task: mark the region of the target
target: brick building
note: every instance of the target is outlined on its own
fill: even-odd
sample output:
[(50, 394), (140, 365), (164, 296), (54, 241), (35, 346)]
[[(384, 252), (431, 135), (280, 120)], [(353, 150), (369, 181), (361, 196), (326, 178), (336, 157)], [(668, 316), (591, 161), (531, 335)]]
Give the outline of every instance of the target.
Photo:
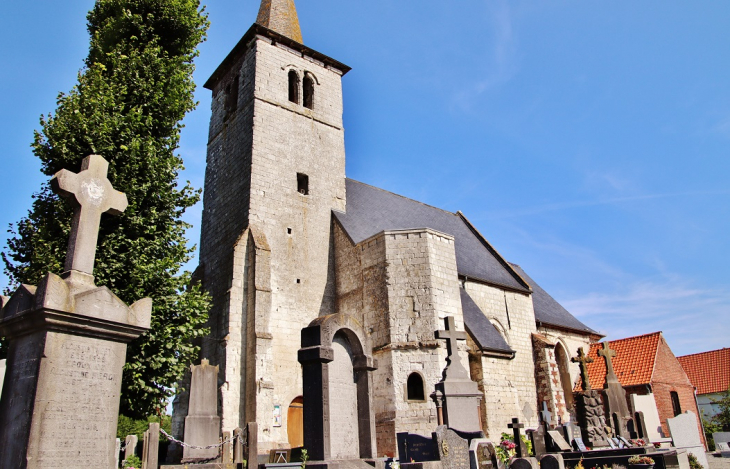
[[(209, 337), (202, 343), (202, 355), (220, 368), (220, 410), (224, 432), (254, 420), (259, 424), (259, 448), (264, 449), (301, 445), (302, 369), (297, 360), (301, 330), (318, 318), (334, 314), (347, 315), (365, 331), (367, 351), (379, 364), (372, 374), (372, 400), (378, 456), (395, 455), (396, 432), (430, 433), (436, 428), (437, 408), (429, 397), (446, 364), (446, 344), (433, 338), (448, 316), (454, 316), (458, 330), (467, 330), (469, 339), (459, 347), (459, 357), (483, 395), (479, 411), (484, 431), (496, 440), (515, 416), (534, 428), (544, 402), (558, 423), (571, 420), (573, 385), (580, 371), (569, 359), (578, 349), (602, 337), (566, 311), (518, 266), (508, 263), (462, 213), (450, 213), (345, 177), (342, 78), (351, 68), (304, 45), (293, 0), (263, 0), (258, 18), (204, 86), (214, 93), (207, 160), (199, 269), (195, 273), (213, 297)], [(182, 436), (187, 404), (184, 394), (174, 404), (173, 433)], [(346, 341), (339, 344), (345, 357), (350, 351)]]
[(722, 398), (723, 394), (730, 389), (730, 347), (716, 350), (678, 357), (679, 361), (686, 373), (690, 381), (695, 386), (699, 409), (706, 418), (710, 418), (720, 412), (719, 406), (713, 402)]
[[(667, 420), (689, 410), (699, 417), (699, 413), (693, 386), (679, 361), (672, 352), (661, 332), (648, 334), (608, 342), (611, 348), (616, 352), (613, 362), (614, 370), (621, 384), (627, 392), (627, 399), (631, 394), (642, 395), (653, 394), (661, 425), (661, 432), (666, 438), (670, 435)], [(598, 355), (600, 344), (593, 344), (588, 355), (595, 360), (588, 364), (589, 381), (594, 389), (603, 389), (606, 377), (606, 361)], [(704, 442), (704, 434), (698, 417), (699, 430)]]

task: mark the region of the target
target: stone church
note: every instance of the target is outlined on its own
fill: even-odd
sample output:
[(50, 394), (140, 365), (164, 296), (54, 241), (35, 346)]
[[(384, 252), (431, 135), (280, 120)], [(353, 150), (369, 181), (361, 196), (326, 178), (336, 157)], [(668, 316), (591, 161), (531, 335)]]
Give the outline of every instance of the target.
[[(205, 84), (213, 94), (207, 161), (199, 268), (195, 273), (214, 300), (210, 315), (210, 335), (202, 344), (202, 357), (219, 366), (219, 401), (223, 432), (257, 421), (260, 450), (302, 445), (303, 378), (297, 352), (302, 346), (302, 330), (319, 318), (335, 314), (346, 315), (364, 331), (366, 352), (378, 363), (371, 375), (371, 411), (376, 437), (377, 456), (396, 454), (396, 432), (431, 433), (437, 425), (437, 408), (430, 396), (446, 365), (446, 345), (434, 335), (448, 316), (454, 317), (457, 331), (466, 331), (469, 339), (459, 344), (459, 358), (483, 395), (477, 412), (486, 435), (497, 440), (514, 416), (535, 428), (540, 410), (549, 409), (554, 423), (572, 420), (572, 389), (580, 370), (569, 359), (577, 351), (602, 337), (575, 318), (529, 277), (522, 268), (505, 260), (464, 214), (445, 211), (345, 177), (342, 78), (351, 68), (304, 45), (293, 0), (263, 0), (258, 18)], [(181, 436), (187, 397), (181, 394), (175, 405), (174, 432)], [(347, 340), (340, 340), (337, 346), (352, 355)]]

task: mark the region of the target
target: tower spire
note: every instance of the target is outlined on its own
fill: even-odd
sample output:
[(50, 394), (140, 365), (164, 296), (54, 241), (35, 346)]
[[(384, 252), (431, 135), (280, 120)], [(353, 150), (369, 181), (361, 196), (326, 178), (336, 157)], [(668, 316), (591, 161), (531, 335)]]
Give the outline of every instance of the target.
[(299, 43), (303, 43), (302, 36), (295, 5), (293, 0), (262, 0), (259, 13), (256, 21), (258, 24), (285, 36)]

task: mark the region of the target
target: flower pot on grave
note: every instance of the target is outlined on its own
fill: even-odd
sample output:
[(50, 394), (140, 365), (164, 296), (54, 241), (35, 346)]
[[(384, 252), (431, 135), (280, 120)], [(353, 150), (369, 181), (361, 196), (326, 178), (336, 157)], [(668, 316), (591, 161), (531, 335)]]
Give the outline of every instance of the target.
[(629, 464), (629, 469), (653, 469), (655, 464)]

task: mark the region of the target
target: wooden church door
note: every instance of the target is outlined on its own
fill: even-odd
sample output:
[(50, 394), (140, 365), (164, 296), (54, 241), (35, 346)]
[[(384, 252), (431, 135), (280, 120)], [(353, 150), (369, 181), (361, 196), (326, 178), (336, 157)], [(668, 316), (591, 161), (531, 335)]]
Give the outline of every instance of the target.
[(288, 409), (287, 420), (287, 430), (290, 447), (295, 448), (303, 446), (303, 397), (299, 396), (292, 401)]

